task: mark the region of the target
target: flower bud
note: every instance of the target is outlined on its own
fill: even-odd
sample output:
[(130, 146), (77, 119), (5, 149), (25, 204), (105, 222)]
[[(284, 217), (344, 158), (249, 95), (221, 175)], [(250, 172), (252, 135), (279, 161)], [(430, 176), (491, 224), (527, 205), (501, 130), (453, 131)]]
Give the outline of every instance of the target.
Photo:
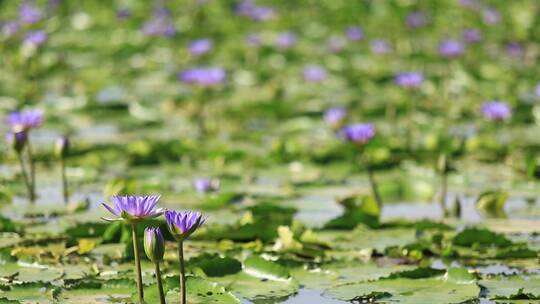
[(160, 230), (160, 228), (156, 227), (149, 227), (145, 229), (144, 240), (144, 249), (147, 256), (152, 262), (157, 263), (163, 260), (164, 252), (164, 239)]
[(7, 139), (10, 144), (11, 144), (13, 148), (17, 153), (21, 153), (25, 146), (27, 141), (27, 132), (23, 130), (19, 130), (21, 131), (15, 131), (8, 133)]
[(55, 147), (55, 151), (54, 149), (55, 154), (58, 158), (62, 158), (62, 159), (66, 157), (68, 153), (70, 144), (69, 141), (69, 139), (65, 136), (61, 136), (56, 140)]

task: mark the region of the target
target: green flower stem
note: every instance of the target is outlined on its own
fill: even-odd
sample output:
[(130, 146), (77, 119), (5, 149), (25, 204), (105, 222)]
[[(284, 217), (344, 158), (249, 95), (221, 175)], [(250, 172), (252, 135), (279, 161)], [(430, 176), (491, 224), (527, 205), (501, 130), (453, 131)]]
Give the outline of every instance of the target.
[(142, 304), (144, 303), (144, 293), (143, 289), (142, 276), (140, 260), (139, 251), (138, 239), (137, 235), (136, 224), (132, 222), (132, 232), (133, 246), (135, 263), (137, 276), (137, 284), (139, 303)]
[(368, 174), (368, 177), (372, 192), (373, 195), (380, 209), (382, 209), (383, 205), (382, 199), (378, 190), (378, 185), (375, 179), (373, 170), (369, 164), (368, 160), (363, 159), (363, 164)]
[(443, 217), (446, 217), (448, 213), (446, 206), (446, 202), (448, 185), (447, 160), (447, 156), (444, 152), (439, 155), (439, 167), (441, 182), (441, 187), (440, 200), (439, 202), (443, 213)]
[(60, 159), (61, 169), (61, 174), (63, 191), (63, 195), (64, 203), (67, 204), (69, 199), (68, 184), (67, 180), (66, 171), (65, 159), (63, 157)]
[(184, 260), (183, 245), (183, 241), (179, 241), (178, 244), (179, 261), (180, 267), (180, 304), (186, 304), (186, 288), (185, 269)]
[(33, 151), (32, 146), (29, 139), (28, 138), (27, 145), (27, 149), (28, 157), (30, 172), (30, 200), (32, 203), (35, 202), (36, 197), (35, 188), (35, 161), (33, 155)]
[(160, 298), (160, 303), (162, 304), (166, 304), (165, 300), (165, 296), (162, 283), (162, 279), (161, 272), (159, 264), (159, 262), (156, 262), (155, 265), (155, 269), (156, 279), (158, 287)]
[(24, 182), (27, 188), (28, 195), (31, 203), (32, 202), (33, 202), (32, 190), (30, 182), (27, 171), (26, 171), (22, 154), (23, 153), (19, 152), (17, 154), (19, 160), (21, 171), (21, 173), (23, 177)]

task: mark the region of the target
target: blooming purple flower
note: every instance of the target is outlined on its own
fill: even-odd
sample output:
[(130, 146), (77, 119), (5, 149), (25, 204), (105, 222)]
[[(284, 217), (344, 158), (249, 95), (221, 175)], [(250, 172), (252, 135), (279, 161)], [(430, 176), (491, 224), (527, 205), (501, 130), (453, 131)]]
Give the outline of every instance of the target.
[(308, 82), (320, 82), (324, 80), (327, 76), (327, 71), (323, 67), (316, 65), (310, 65), (305, 68), (304, 67), (303, 74), (304, 80)]
[(500, 21), (500, 14), (496, 9), (492, 8), (487, 8), (489, 9), (485, 9), (482, 13), (482, 16), (485, 24), (492, 25), (499, 23)]
[(297, 41), (297, 38), (295, 34), (290, 32), (282, 32), (277, 36), (276, 41), (276, 45), (278, 48), (285, 49), (292, 47)]
[(488, 101), (483, 104), (481, 110), (484, 117), (490, 120), (503, 120), (507, 119), (511, 117), (512, 111), (508, 104), (502, 101)]
[(213, 180), (209, 178), (198, 178), (193, 181), (193, 186), (197, 192), (202, 193), (212, 192), (218, 190), (220, 186), (220, 184), (218, 180)]
[(1, 31), (3, 36), (8, 37), (14, 36), (19, 30), (20, 29), (20, 25), (15, 21), (9, 21), (7, 22), (2, 24)]
[(339, 36), (332, 36), (328, 38), (327, 43), (327, 47), (329, 51), (334, 52), (338, 52), (342, 50), (346, 45), (346, 41), (343, 37)]
[(359, 41), (363, 39), (364, 38), (364, 34), (363, 30), (359, 27), (355, 26), (350, 26), (345, 30), (345, 34), (347, 38), (351, 41)]
[(389, 43), (385, 40), (381, 39), (375, 39), (370, 43), (371, 51), (377, 54), (385, 54), (391, 52), (391, 47)]
[(476, 43), (480, 42), (482, 38), (481, 33), (478, 29), (467, 29), (462, 32), (462, 36), (463, 40), (467, 43)]
[(197, 229), (203, 225), (206, 221), (207, 217), (203, 218), (201, 212), (193, 212), (189, 211), (185, 212), (177, 211), (170, 210), (165, 212), (165, 219), (169, 230), (173, 236), (177, 241), (182, 241), (186, 239)]
[(424, 81), (424, 76), (422, 73), (418, 72), (404, 72), (396, 75), (394, 79), (395, 83), (399, 86), (405, 88), (416, 88), (420, 86), (421, 86)]
[(262, 6), (255, 4), (255, 2), (251, 0), (243, 0), (236, 8), (236, 14), (248, 17), (255, 21), (265, 21), (274, 18), (276, 15), (274, 8), (267, 6)]
[(24, 38), (24, 43), (30, 45), (37, 47), (41, 45), (47, 41), (48, 37), (47, 33), (45, 31), (41, 30), (36, 30), (38, 31), (31, 31), (26, 34)]
[(514, 41), (513, 41), (506, 44), (506, 50), (507, 54), (513, 57), (521, 57), (523, 54), (523, 47), (521, 43)]
[(460, 41), (453, 39), (443, 40), (439, 45), (439, 52), (442, 56), (447, 57), (456, 57), (462, 55), (464, 51), (464, 47), (462, 43)]
[(358, 123), (356, 124), (348, 125), (341, 130), (341, 134), (346, 140), (355, 144), (365, 144), (371, 140), (375, 135), (375, 128), (373, 124), (369, 123)]
[(27, 0), (22, 2), (19, 8), (19, 17), (21, 22), (29, 24), (35, 23), (40, 21), (43, 17), (42, 11), (37, 7), (30, 1)]
[(342, 107), (334, 107), (325, 111), (323, 118), (326, 123), (333, 128), (340, 128), (343, 123), (347, 114), (346, 109)]
[(153, 195), (149, 196), (115, 196), (111, 197), (112, 207), (105, 203), (102, 204), (107, 210), (119, 218), (111, 219), (103, 218), (104, 220), (111, 221), (125, 220), (130, 221), (137, 221), (149, 218), (154, 218), (160, 216), (163, 212), (162, 208), (155, 209), (160, 197), (159, 195)]
[(200, 39), (198, 40), (192, 41), (189, 46), (188, 49), (191, 54), (195, 56), (199, 56), (205, 54), (211, 50), (213, 46), (213, 44), (212, 40), (208, 39)]
[(420, 28), (427, 24), (427, 16), (422, 12), (411, 12), (406, 18), (406, 22), (408, 27), (414, 29)]
[(186, 70), (182, 72), (178, 75), (178, 79), (185, 83), (194, 85), (198, 85), (202, 87), (208, 87), (222, 84), (226, 78), (226, 72), (222, 68), (214, 67), (199, 67)]
[(10, 113), (7, 118), (7, 122), (11, 129), (16, 131), (19, 130), (24, 130), (26, 131), (30, 129), (39, 127), (43, 122), (43, 112), (39, 110), (25, 110), (27, 111), (14, 112)]

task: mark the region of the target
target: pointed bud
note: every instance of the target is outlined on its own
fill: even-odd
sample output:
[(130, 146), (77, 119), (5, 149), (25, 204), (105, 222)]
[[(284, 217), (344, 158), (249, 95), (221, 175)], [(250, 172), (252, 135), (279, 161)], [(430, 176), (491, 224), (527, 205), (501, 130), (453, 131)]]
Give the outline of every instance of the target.
[(15, 131), (8, 133), (7, 138), (7, 140), (9, 143), (17, 153), (21, 153), (25, 146), (27, 141), (27, 132), (24, 130), (18, 130), (20, 131)]
[(55, 155), (59, 158), (63, 159), (68, 155), (70, 143), (69, 144), (69, 139), (65, 136), (61, 136), (56, 140), (55, 147)]
[(144, 249), (148, 258), (155, 263), (162, 261), (164, 254), (164, 239), (160, 230), (160, 228), (150, 227), (145, 229), (144, 240)]

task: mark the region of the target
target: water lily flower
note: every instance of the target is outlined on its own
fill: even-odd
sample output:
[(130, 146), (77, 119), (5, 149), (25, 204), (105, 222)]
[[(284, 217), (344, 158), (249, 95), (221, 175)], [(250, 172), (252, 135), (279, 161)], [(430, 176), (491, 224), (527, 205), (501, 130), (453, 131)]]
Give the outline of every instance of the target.
[(400, 73), (395, 76), (394, 81), (398, 86), (405, 88), (415, 88), (419, 87), (423, 84), (424, 80), (424, 75), (420, 72), (402, 72), (404, 73)]
[(347, 113), (346, 109), (342, 107), (335, 107), (328, 109), (324, 114), (324, 121), (331, 127), (335, 129), (337, 129), (341, 127), (346, 117)]
[(190, 212), (192, 211), (183, 212), (171, 210), (165, 211), (165, 215), (166, 222), (170, 232), (177, 241), (182, 241), (186, 239), (201, 226), (206, 222), (207, 218), (203, 218), (202, 214), (199, 212)]
[(483, 22), (489, 25), (493, 25), (499, 23), (501, 18), (500, 14), (496, 9), (492, 8), (487, 8), (489, 9), (486, 9), (482, 12)]
[(537, 97), (540, 97), (540, 82), (535, 88), (535, 93)]
[(193, 181), (193, 185), (196, 191), (200, 193), (204, 193), (216, 191), (220, 188), (220, 184), (218, 180), (213, 180), (209, 178), (198, 178)]
[(160, 266), (159, 264), (163, 259), (164, 254), (165, 250), (165, 242), (163, 236), (159, 227), (149, 227), (145, 229), (144, 238), (144, 249), (147, 256), (155, 265), (155, 272), (159, 295), (160, 295), (160, 303), (165, 304), (165, 294), (163, 288)]
[(248, 17), (255, 21), (265, 21), (274, 18), (276, 15), (275, 9), (269, 6), (265, 6), (257, 5), (254, 1), (250, 0), (245, 0), (236, 6), (236, 13), (239, 15)]
[(43, 112), (39, 110), (26, 110), (24, 111), (16, 112), (12, 112), (8, 115), (7, 120), (8, 124), (12, 130), (20, 129), (27, 130), (41, 126), (43, 122)]
[(3, 22), (1, 29), (2, 35), (5, 37), (11, 37), (13, 36), (19, 31), (20, 27), (19, 23), (16, 21), (9, 21), (4, 23)]
[(21, 22), (23, 23), (30, 24), (38, 22), (43, 18), (43, 14), (41, 10), (32, 3), (31, 1), (26, 0), (21, 3), (21, 4), (19, 8), (19, 17)]
[(173, 22), (170, 16), (170, 13), (168, 9), (164, 7), (160, 7), (155, 10), (153, 19), (149, 20), (143, 25), (142, 30), (143, 33), (148, 36), (152, 36), (171, 37), (175, 36), (177, 31)]
[(359, 41), (363, 39), (364, 38), (364, 34), (363, 30), (359, 27), (355, 26), (349, 26), (345, 31), (345, 36), (351, 41)]
[(281, 32), (277, 37), (275, 42), (277, 47), (281, 49), (287, 49), (291, 47), (297, 42), (297, 38), (295, 34), (290, 32)]
[(335, 53), (341, 51), (346, 45), (346, 40), (341, 36), (332, 36), (329, 38), (328, 39), (326, 44), (329, 51)]
[(226, 78), (226, 73), (224, 69), (217, 67), (199, 67), (186, 70), (182, 72), (178, 75), (178, 79), (185, 83), (190, 84), (197, 85), (203, 87), (208, 87), (222, 84)]
[(387, 53), (391, 52), (392, 49), (390, 45), (386, 40), (382, 39), (374, 39), (370, 44), (371, 49), (373, 53), (378, 54), (387, 54)]
[(360, 144), (362, 145), (368, 143), (375, 135), (375, 128), (373, 124), (369, 123), (358, 123), (356, 124), (352, 124), (345, 127), (341, 130), (341, 135), (348, 141), (355, 144)]
[(188, 47), (188, 50), (192, 55), (197, 56), (203, 55), (210, 51), (213, 47), (213, 43), (211, 39), (200, 39), (198, 40), (192, 41)]
[(502, 101), (488, 101), (483, 104), (481, 110), (483, 116), (487, 119), (497, 121), (505, 120), (511, 117), (512, 113), (510, 106), (506, 103)]
[(409, 28), (414, 29), (420, 28), (427, 24), (427, 16), (422, 12), (413, 12), (406, 16), (406, 23)]
[(309, 65), (304, 69), (303, 74), (304, 80), (308, 82), (320, 82), (324, 80), (327, 76), (327, 71), (323, 67), (316, 65)]
[(41, 30), (36, 30), (38, 31), (31, 31), (27, 33), (26, 34), (24, 38), (24, 44), (31, 45), (37, 47), (43, 44), (47, 41), (48, 37), (48, 35), (45, 31)]
[(467, 43), (477, 43), (481, 41), (482, 39), (482, 37), (480, 31), (477, 29), (467, 29), (462, 32), (462, 36), (463, 40)]
[(101, 203), (107, 210), (117, 217), (112, 219), (104, 218), (102, 219), (109, 221), (114, 221), (125, 220), (129, 222), (136, 222), (144, 219), (157, 217), (163, 214), (163, 209), (159, 208), (155, 208), (160, 198), (160, 195), (140, 196), (115, 196), (111, 197), (112, 207), (105, 203)]
[(514, 41), (510, 42), (509, 41), (506, 45), (506, 50), (507, 54), (513, 57), (520, 57), (522, 56), (524, 51), (521, 43)]
[(462, 55), (464, 52), (464, 48), (463, 44), (459, 41), (454, 39), (443, 40), (439, 45), (439, 52), (442, 56), (447, 57), (456, 57)]
[(12, 146), (14, 150), (18, 153), (22, 152), (27, 142), (27, 133), (26, 131), (21, 129), (22, 130), (15, 131), (11, 131), (7, 133), (6, 138), (7, 143)]
[(247, 35), (245, 39), (246, 43), (249, 47), (257, 47), (261, 45), (262, 44), (262, 40), (259, 33), (251, 33)]

